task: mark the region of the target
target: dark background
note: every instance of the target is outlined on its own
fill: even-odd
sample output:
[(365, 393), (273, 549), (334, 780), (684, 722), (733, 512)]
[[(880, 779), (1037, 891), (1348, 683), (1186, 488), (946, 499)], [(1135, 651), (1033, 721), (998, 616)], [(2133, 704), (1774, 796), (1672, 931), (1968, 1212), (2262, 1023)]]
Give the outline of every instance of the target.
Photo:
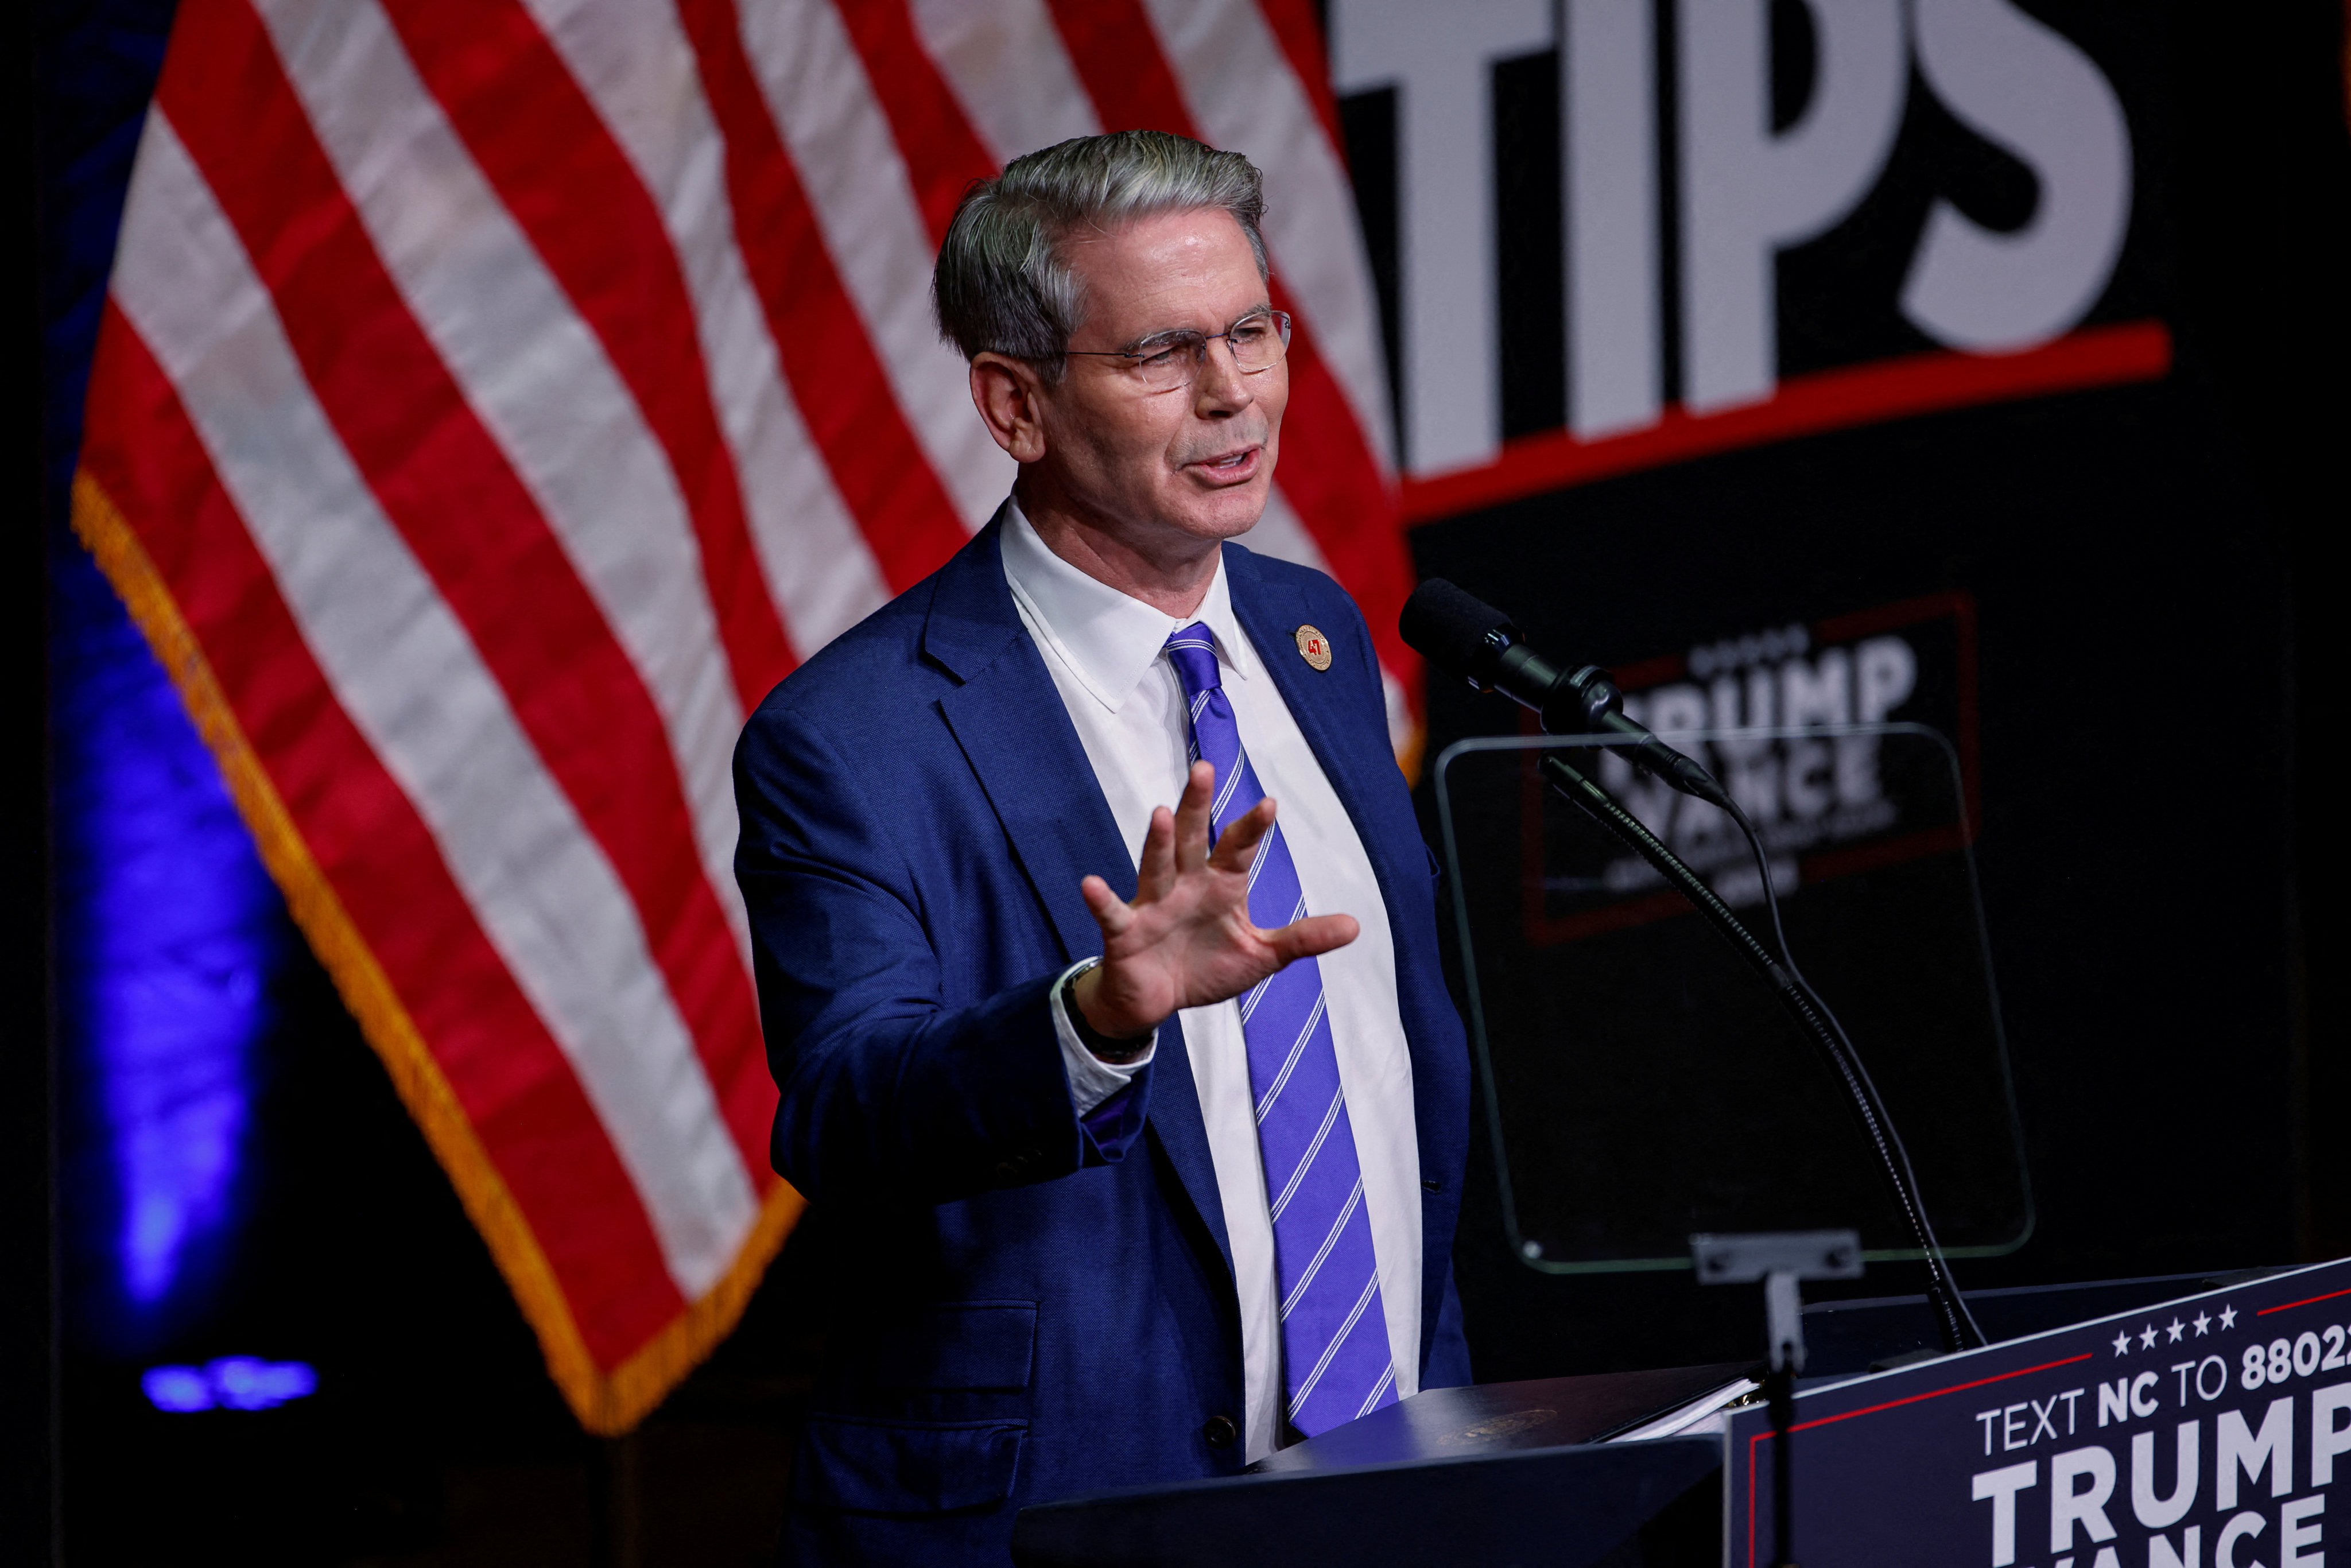
[[(2162, 319), (2177, 357), (2165, 381), (1934, 416), (1701, 459), (1420, 527), (1416, 563), (1504, 602), (1542, 644), (1606, 662), (1673, 654), (1700, 642), (1951, 589), (1970, 592), (1980, 614), (1982, 883), (2039, 1221), (2014, 1255), (1963, 1266), (1971, 1287), (2267, 1264), (2351, 1252), (2351, 1086), (2336, 905), (2343, 822), (2330, 757), (2342, 678), (2324, 541), (2344, 525), (2351, 413), (2351, 147), (2346, 149), (2342, 9), (2330, 0), (2259, 5), (2115, 4), (2030, 6), (2088, 48), (2125, 98), (2138, 162), (2130, 245), (2096, 321)], [(16, 656), (4, 701), (20, 743), (6, 833), (8, 999), (0, 1111), (5, 1240), (0, 1558), (87, 1563), (743, 1563), (773, 1538), (823, 1270), (820, 1218), (794, 1239), (735, 1337), (631, 1438), (588, 1439), (567, 1415), (486, 1253), (323, 975), (274, 906), (245, 1216), (201, 1310), (144, 1337), (124, 1326), (99, 1283), (105, 1215), (86, 1022), (47, 998), (76, 995), (72, 814), (83, 726), (150, 698), (161, 675), (137, 677), (136, 634), (63, 522), (85, 370), (131, 152), (168, 27), (169, 4), (52, 0), (15, 16), (9, 148), (16, 253), (38, 261), (10, 339), (43, 392), (13, 427), (19, 519), (0, 628)], [(1742, 1356), (1754, 1341), (1753, 1302), (1674, 1274), (1547, 1280), (1506, 1255), (1480, 1126), (1456, 1259), (1479, 1376), (1488, 1380)], [(1849, 302), (1889, 299), (1932, 178), (1984, 223), (2021, 217), (2030, 181), (1916, 93), (1894, 167), (1850, 222), (1782, 262), (1782, 364), (1789, 373), (1926, 348), (1898, 319)], [(1548, 54), (1498, 67), (1507, 429), (1537, 433), (1560, 423), (1555, 68)], [(321, 1370), (319, 1395), (268, 1413), (163, 1416), (138, 1391), (143, 1366), (232, 1353), (307, 1359)], [(1392, 110), (1372, 94), (1344, 106), (1376, 272), (1394, 297)], [(1429, 691), (1430, 747), (1517, 722), (1489, 700), (1439, 683)], [(1806, 49), (1798, 8), (1781, 6), (1785, 104), (1800, 102)], [(1904, 1270), (1881, 1268), (1857, 1287), (1873, 1294), (1913, 1288)]]

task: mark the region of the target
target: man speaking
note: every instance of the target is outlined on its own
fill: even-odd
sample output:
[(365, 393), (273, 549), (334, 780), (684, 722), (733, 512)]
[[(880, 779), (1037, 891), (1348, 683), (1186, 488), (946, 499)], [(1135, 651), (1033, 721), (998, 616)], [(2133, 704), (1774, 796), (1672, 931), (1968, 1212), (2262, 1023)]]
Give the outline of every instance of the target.
[(967, 354), (977, 414), (1020, 466), (1012, 497), (946, 566), (821, 651), (764, 701), (738, 746), (739, 857), (778, 1106), (771, 1157), (843, 1249), (826, 1365), (795, 1467), (786, 1557), (818, 1562), (1002, 1562), (1019, 1506), (1092, 1490), (1221, 1473), (1469, 1371), (1449, 1269), (1467, 1132), (1468, 1055), (1437, 962), (1431, 862), (1388, 746), (1374, 647), (1356, 607), (1330, 579), (1238, 546), (1268, 503), (1288, 389), (1288, 319), (1269, 300), (1259, 173), (1246, 159), (1163, 132), (1081, 138), (1022, 158), (966, 197), (943, 244), (934, 287), (941, 329)]

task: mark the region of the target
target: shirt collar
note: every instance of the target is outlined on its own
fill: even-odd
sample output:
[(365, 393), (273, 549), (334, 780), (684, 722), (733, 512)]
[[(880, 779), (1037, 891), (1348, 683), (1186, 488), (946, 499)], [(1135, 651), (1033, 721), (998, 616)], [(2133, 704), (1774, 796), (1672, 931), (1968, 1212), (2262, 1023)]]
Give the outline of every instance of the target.
[(1008, 501), (1000, 542), (1004, 570), (1016, 601), (1038, 635), (1049, 642), (1085, 690), (1109, 712), (1120, 710), (1161, 655), (1166, 640), (1176, 631), (1198, 622), (1210, 630), (1224, 676), (1248, 679), (1256, 673), (1253, 653), (1233, 613), (1221, 552), (1206, 598), (1193, 616), (1178, 620), (1093, 578), (1051, 551), (1015, 501)]

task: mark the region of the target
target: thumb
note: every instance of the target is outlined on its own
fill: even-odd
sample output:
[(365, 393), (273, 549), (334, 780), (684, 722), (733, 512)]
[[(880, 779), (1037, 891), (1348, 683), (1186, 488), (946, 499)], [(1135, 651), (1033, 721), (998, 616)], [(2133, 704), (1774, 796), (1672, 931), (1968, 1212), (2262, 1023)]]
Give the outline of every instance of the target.
[(1351, 915), (1340, 914), (1310, 916), (1266, 934), (1264, 938), (1284, 965), (1303, 957), (1315, 956), (1352, 943), (1360, 934), (1359, 923)]

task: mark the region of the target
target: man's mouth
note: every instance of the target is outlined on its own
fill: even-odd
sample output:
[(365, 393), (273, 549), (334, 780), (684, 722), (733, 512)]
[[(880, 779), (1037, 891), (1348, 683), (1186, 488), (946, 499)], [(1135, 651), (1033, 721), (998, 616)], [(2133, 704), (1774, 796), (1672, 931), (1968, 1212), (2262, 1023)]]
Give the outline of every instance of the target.
[(1216, 481), (1238, 482), (1254, 476), (1262, 448), (1255, 444), (1223, 454), (1196, 461), (1192, 466), (1204, 472)]

